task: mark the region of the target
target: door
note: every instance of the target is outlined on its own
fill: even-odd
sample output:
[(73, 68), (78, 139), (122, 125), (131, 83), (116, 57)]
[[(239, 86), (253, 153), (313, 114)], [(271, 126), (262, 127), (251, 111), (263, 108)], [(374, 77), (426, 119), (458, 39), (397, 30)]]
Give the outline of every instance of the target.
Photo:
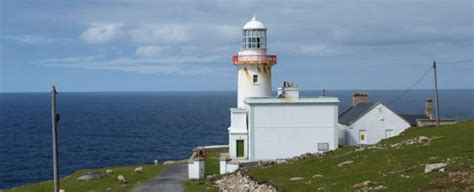
[(236, 156), (239, 157), (243, 157), (244, 155), (244, 140), (237, 140), (236, 143)]
[(367, 144), (367, 134), (366, 130), (360, 130), (359, 133), (359, 144)]
[(394, 136), (393, 129), (386, 129), (385, 132), (385, 138), (389, 138)]

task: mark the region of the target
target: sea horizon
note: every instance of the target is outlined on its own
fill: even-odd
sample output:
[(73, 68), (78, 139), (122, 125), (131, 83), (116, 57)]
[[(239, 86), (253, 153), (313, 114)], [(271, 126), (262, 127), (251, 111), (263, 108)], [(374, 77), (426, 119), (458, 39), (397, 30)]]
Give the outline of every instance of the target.
[[(237, 90), (181, 90), (154, 90), (138, 91), (134, 90), (128, 91), (116, 91), (112, 90), (110, 91), (106, 90), (102, 91), (61, 91), (59, 87), (57, 87), (57, 92), (64, 93), (130, 93), (142, 93), (165, 92), (237, 92)], [(416, 91), (436, 91), (433, 89), (412, 89), (406, 90), (408, 89), (301, 89), (299, 90), (304, 92), (309, 91), (320, 91), (322, 92), (323, 90), (328, 91), (352, 91), (356, 92), (363, 91), (409, 91), (407, 92)], [(15, 92), (17, 91), (9, 92), (4, 92), (0, 91), (0, 94), (17, 93), (50, 93), (50, 91), (29, 91)], [(438, 91), (447, 90), (473, 90), (474, 92), (474, 88), (441, 88), (443, 89), (438, 89)], [(272, 89), (272, 93), (276, 93), (277, 91), (276, 89)]]

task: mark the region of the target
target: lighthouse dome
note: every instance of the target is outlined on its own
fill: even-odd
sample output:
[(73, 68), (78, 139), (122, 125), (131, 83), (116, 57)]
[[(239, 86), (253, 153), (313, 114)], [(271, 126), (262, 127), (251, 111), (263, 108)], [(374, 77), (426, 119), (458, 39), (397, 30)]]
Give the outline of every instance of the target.
[(256, 19), (255, 14), (252, 19), (250, 20), (252, 21), (247, 22), (243, 27), (244, 31), (246, 29), (266, 29), (263, 23), (257, 20)]

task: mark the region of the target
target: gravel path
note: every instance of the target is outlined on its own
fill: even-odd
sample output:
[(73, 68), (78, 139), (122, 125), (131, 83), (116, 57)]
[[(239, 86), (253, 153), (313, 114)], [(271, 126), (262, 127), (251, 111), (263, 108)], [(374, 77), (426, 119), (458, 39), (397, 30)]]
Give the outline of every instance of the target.
[(187, 173), (188, 169), (187, 168), (187, 164), (174, 164), (165, 167), (157, 176), (148, 181), (143, 183), (132, 190), (132, 192), (181, 192), (185, 190), (183, 186), (182, 181), (187, 180), (188, 176)]

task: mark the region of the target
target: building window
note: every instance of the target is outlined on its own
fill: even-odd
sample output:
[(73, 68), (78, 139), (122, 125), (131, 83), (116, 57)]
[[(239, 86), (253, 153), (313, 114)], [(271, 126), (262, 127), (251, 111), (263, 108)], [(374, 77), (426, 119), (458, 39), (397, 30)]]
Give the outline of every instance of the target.
[(318, 151), (322, 152), (329, 151), (329, 143), (318, 143)]
[(258, 75), (253, 75), (253, 82), (254, 84), (258, 83)]
[(244, 140), (236, 140), (236, 157), (244, 157)]

